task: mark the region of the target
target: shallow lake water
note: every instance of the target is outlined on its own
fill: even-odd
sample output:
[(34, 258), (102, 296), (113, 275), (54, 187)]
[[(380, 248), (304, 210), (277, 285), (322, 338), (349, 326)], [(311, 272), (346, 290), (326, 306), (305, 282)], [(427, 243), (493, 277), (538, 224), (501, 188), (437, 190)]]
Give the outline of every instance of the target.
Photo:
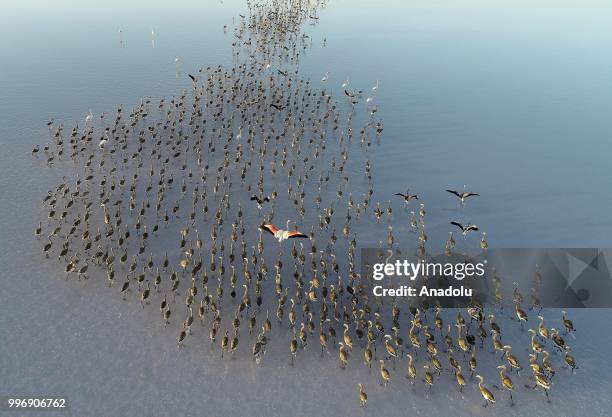
[[(329, 1), (319, 14), (318, 25), (305, 28), (313, 42), (298, 65), (302, 76), (316, 83), (328, 72), (328, 88), (339, 97), (347, 77), (352, 87), (369, 93), (378, 80), (377, 105), (385, 129), (370, 154), (375, 174), (374, 201), (392, 201), (396, 216), (409, 217), (393, 194), (408, 189), (426, 203), (429, 241), (441, 241), (452, 228), (448, 221), (474, 222), (487, 233), (491, 247), (609, 247), (612, 243), (610, 154), (612, 150), (612, 56), (610, 50), (612, 6), (604, 2), (502, 2), (466, 1), (407, 2), (394, 0), (375, 2)], [(42, 214), (41, 198), (61, 180), (62, 170), (51, 169), (30, 154), (33, 145), (50, 141), (47, 120), (62, 121), (68, 127), (83, 123), (87, 113), (113, 112), (120, 103), (130, 109), (146, 97), (170, 97), (192, 87), (186, 74), (209, 65), (232, 65), (231, 34), (222, 29), (247, 10), (244, 1), (108, 2), (100, 3), (26, 1), (9, 7), (0, 17), (0, 202), (1, 328), (4, 335), (0, 353), (0, 395), (66, 395), (73, 415), (150, 415), (150, 410), (189, 415), (244, 415), (257, 405), (256, 415), (341, 415), (347, 406), (337, 398), (350, 397), (350, 411), (357, 408), (353, 381), (361, 379), (360, 371), (348, 370), (349, 377), (338, 376), (313, 354), (302, 367), (290, 368), (285, 362), (260, 368), (239, 361), (222, 364), (198, 350), (176, 352), (176, 342), (148, 319), (148, 314), (105, 291), (102, 284), (66, 282), (54, 264), (45, 263), (32, 232)], [(611, 337), (598, 331), (610, 318), (610, 310), (577, 311), (575, 321), (590, 343), (576, 343), (575, 356), (584, 360), (583, 368), (593, 377), (609, 381), (610, 364), (598, 346), (608, 346)], [(383, 409), (393, 416), (407, 409), (417, 415), (429, 405), (423, 395), (402, 408), (393, 405), (406, 400), (400, 391), (371, 386), (372, 406), (357, 413), (372, 414)], [(566, 408), (595, 403), (592, 415), (605, 415), (612, 405), (595, 383), (590, 394), (575, 402), (561, 396), (539, 415), (564, 415)], [(481, 194), (462, 207), (443, 189), (465, 186)], [(372, 220), (360, 245), (373, 246), (386, 237)], [(464, 402), (457, 415), (487, 415), (480, 407)], [(529, 415), (528, 402), (513, 409), (515, 415)], [(569, 392), (585, 380), (562, 386), (560, 393)], [(321, 412), (318, 403), (333, 405)], [(479, 393), (469, 392), (477, 405)], [(202, 369), (191, 366), (201, 359)], [(439, 416), (451, 411), (440, 407)]]

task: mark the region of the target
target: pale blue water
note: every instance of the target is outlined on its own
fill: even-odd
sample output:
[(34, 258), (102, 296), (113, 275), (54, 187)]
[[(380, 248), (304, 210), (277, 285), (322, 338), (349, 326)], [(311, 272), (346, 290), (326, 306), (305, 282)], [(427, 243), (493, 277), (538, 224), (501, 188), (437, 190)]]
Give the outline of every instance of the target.
[[(308, 28), (314, 43), (300, 63), (301, 74), (317, 82), (329, 71), (329, 85), (341, 99), (341, 83), (349, 76), (352, 87), (369, 91), (378, 78), (380, 85), (376, 100), (385, 127), (380, 144), (371, 152), (376, 184), (374, 199), (385, 203), (397, 191), (418, 193), (427, 207), (427, 229), (431, 241), (445, 237), (451, 220), (473, 221), (488, 233), (490, 246), (589, 247), (612, 246), (612, 208), (610, 159), (612, 144), (612, 5), (602, 1), (569, 2), (401, 1), (343, 1), (331, 1), (320, 13), (319, 26)], [(0, 329), (5, 336), (0, 353), (0, 366), (10, 377), (1, 380), (0, 395), (21, 393), (67, 395), (81, 415), (93, 404), (104, 415), (146, 414), (155, 406), (167, 414), (184, 405), (199, 406), (200, 384), (207, 382), (213, 409), (240, 416), (249, 411), (249, 402), (267, 398), (281, 415), (317, 413), (314, 403), (333, 404), (337, 396), (355, 395), (354, 388), (331, 379), (322, 388), (317, 382), (326, 362), (315, 362), (298, 387), (293, 369), (279, 367), (261, 371), (251, 370), (246, 383), (236, 365), (229, 364), (217, 379), (206, 379), (202, 370), (191, 369), (201, 351), (187, 351), (187, 357), (167, 353), (175, 348), (174, 343), (161, 329), (146, 327), (144, 313), (105, 292), (99, 295), (56, 277), (57, 269), (44, 263), (32, 234), (41, 213), (39, 202), (48, 189), (56, 186), (60, 170), (50, 170), (29, 154), (33, 144), (43, 144), (50, 138), (46, 122), (50, 117), (70, 127), (89, 113), (112, 112), (121, 102), (128, 110), (145, 96), (166, 97), (191, 87), (186, 74), (206, 65), (231, 64), (231, 32), (224, 34), (222, 27), (247, 8), (242, 1), (204, 2), (22, 2), (3, 6), (0, 18), (0, 260), (2, 269)], [(609, 344), (609, 336), (596, 331), (607, 318), (586, 310), (577, 317), (578, 327), (587, 328), (595, 316), (598, 321), (584, 334), (599, 340), (578, 353), (586, 362), (584, 372), (602, 379), (610, 374), (598, 364), (607, 357), (595, 347)], [(444, 188), (462, 188), (464, 184), (483, 196), (469, 200), (462, 211)], [(387, 398), (391, 405), (405, 398), (401, 389), (377, 394), (382, 406)], [(222, 399), (238, 385), (247, 401), (231, 403)], [(567, 406), (569, 399), (546, 412), (552, 416)], [(275, 390), (289, 387), (292, 394), (277, 398)], [(175, 57), (182, 59), (180, 76), (176, 76)], [(259, 379), (271, 381), (269, 389), (254, 382)], [(517, 407), (519, 415), (527, 415), (532, 409)], [(98, 398), (98, 388), (114, 397)], [(338, 414), (347, 411), (338, 406), (327, 411)], [(607, 404), (592, 412), (604, 416)], [(470, 410), (470, 416), (484, 413), (480, 407)], [(125, 375), (125, 382), (112, 379), (116, 374)], [(393, 205), (400, 214), (402, 205), (396, 200)], [(156, 31), (153, 48), (150, 29)]]
[[(330, 2), (320, 13), (319, 26), (307, 28), (314, 43), (300, 64), (301, 73), (317, 82), (327, 70), (331, 76), (328, 84), (341, 93), (340, 85), (348, 75), (352, 87), (369, 91), (378, 78), (381, 84), (376, 98), (385, 127), (381, 146), (372, 154), (377, 187), (374, 199), (386, 202), (392, 193), (408, 188), (421, 195), (428, 209), (428, 232), (433, 238), (446, 235), (449, 219), (471, 220), (487, 231), (491, 246), (610, 246), (612, 228), (609, 157), (612, 149), (612, 44), (611, 6), (603, 2), (572, 3), (486, 2), (352, 2)], [(231, 63), (231, 32), (223, 34), (223, 23), (231, 27), (232, 17), (245, 12), (246, 5), (238, 1), (213, 2), (131, 3), (112, 2), (101, 5), (61, 2), (53, 6), (40, 2), (12, 5), (0, 18), (0, 85), (1, 182), (3, 192), (26, 207), (22, 184), (37, 181), (40, 174), (28, 153), (33, 143), (44, 143), (49, 135), (44, 122), (51, 117), (69, 124), (82, 120), (90, 108), (96, 114), (113, 111), (120, 102), (129, 108), (146, 96), (168, 96), (190, 86), (185, 73), (206, 66)], [(481, 194), (461, 214), (443, 188), (461, 188), (464, 184)], [(23, 209), (21, 226), (31, 225), (35, 215)], [(14, 206), (4, 199), (1, 212), (3, 223)], [(182, 73), (177, 79), (174, 58), (180, 56)], [(151, 30), (155, 31), (153, 48)]]

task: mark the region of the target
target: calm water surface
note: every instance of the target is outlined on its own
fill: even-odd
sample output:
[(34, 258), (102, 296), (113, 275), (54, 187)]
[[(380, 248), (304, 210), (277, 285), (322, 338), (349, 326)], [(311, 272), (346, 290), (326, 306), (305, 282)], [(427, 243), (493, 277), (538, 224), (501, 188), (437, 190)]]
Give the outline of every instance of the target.
[[(491, 4), (479, 1), (460, 2), (363, 2), (333, 1), (320, 14), (320, 25), (309, 28), (313, 45), (300, 65), (302, 73), (317, 83), (325, 72), (330, 72), (329, 86), (341, 94), (340, 84), (348, 77), (352, 86), (368, 92), (378, 78), (380, 87), (376, 98), (385, 127), (381, 145), (372, 154), (377, 185), (375, 199), (387, 202), (391, 193), (411, 188), (428, 205), (430, 237), (445, 236), (450, 218), (474, 222), (488, 232), (491, 246), (610, 246), (612, 226), (609, 159), (612, 148), (612, 43), (612, 7), (604, 2), (546, 2), (536, 5), (525, 1)], [(37, 1), (13, 5), (0, 19), (2, 34), (0, 41), (0, 141), (2, 145), (0, 186), (4, 194), (0, 211), (3, 235), (29, 232), (39, 208), (32, 203), (46, 190), (42, 176), (51, 174), (28, 155), (31, 145), (47, 141), (46, 119), (53, 118), (69, 125), (82, 120), (90, 108), (96, 114), (113, 111), (120, 102), (129, 108), (145, 96), (166, 97), (190, 87), (186, 73), (208, 65), (231, 64), (231, 35), (221, 29), (247, 7), (240, 1), (210, 2), (134, 3), (106, 2), (104, 6), (66, 1), (51, 5)], [(461, 211), (443, 189), (466, 185), (482, 194)], [(181, 58), (180, 75), (176, 75), (175, 57)]]
[[(376, 98), (385, 127), (380, 144), (371, 151), (376, 183), (374, 199), (385, 202), (408, 187), (426, 203), (429, 241), (444, 238), (450, 229), (449, 220), (472, 221), (488, 232), (490, 246), (506, 247), (541, 246), (612, 246), (612, 207), (610, 158), (612, 147), (612, 4), (602, 1), (487, 2), (481, 1), (339, 1), (331, 1), (320, 14), (319, 26), (308, 28), (313, 44), (300, 64), (301, 73), (316, 83), (329, 71), (329, 87), (342, 99), (341, 83), (349, 76), (352, 87), (368, 92), (378, 79), (380, 87)], [(46, 121), (52, 118), (70, 128), (89, 113), (113, 112), (119, 103), (129, 110), (144, 97), (168, 97), (191, 87), (185, 74), (207, 65), (232, 64), (231, 37), (221, 29), (246, 9), (245, 2), (235, 1), (120, 2), (26, 1), (4, 5), (0, 18), (0, 262), (2, 268), (0, 328), (6, 336), (0, 351), (0, 393), (70, 395), (77, 414), (93, 406), (109, 415), (147, 414), (151, 391), (165, 414), (187, 404), (196, 406), (204, 371), (192, 369), (186, 359), (173, 354), (174, 342), (160, 329), (141, 326), (144, 313), (104, 291), (100, 295), (58, 278), (53, 263), (41, 263), (40, 244), (32, 238), (33, 229), (42, 213), (39, 203), (46, 191), (56, 185), (62, 170), (50, 169), (29, 154), (32, 147), (50, 139)], [(268, 390), (253, 383), (240, 390), (247, 402), (212, 404), (227, 414), (245, 415), (249, 402), (265, 398), (283, 414), (314, 414), (313, 402), (332, 403), (332, 387), (323, 388), (322, 397), (308, 399), (323, 364), (316, 362), (302, 382), (306, 392), (289, 402), (303, 406), (298, 410), (278, 401), (274, 390), (295, 382), (290, 369), (270, 368), (251, 373), (250, 379), (272, 381)], [(229, 364), (223, 375), (207, 387), (212, 398), (221, 398), (242, 381)], [(444, 188), (462, 188), (464, 184), (481, 194), (461, 210)], [(585, 373), (600, 378), (610, 377), (593, 360)], [(593, 311), (584, 311), (578, 324), (584, 328)], [(98, 390), (114, 393), (112, 400), (97, 397)], [(128, 373), (124, 386), (113, 378)], [(396, 213), (401, 213), (401, 201), (394, 201)], [(355, 395), (351, 385), (341, 395)], [(174, 58), (182, 60), (178, 76)], [(596, 350), (579, 357), (597, 357)], [(141, 340), (156, 340), (143, 348)], [(277, 379), (276, 371), (289, 376)]]

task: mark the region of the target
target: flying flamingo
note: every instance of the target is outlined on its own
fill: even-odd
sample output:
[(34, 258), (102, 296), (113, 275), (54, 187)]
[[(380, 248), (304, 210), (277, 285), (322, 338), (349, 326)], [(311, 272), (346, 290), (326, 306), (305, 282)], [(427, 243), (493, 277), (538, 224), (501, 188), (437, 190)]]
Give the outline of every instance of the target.
[[(260, 227), (274, 236), (281, 244), (283, 240), (294, 238), (308, 238), (307, 235), (296, 230), (292, 231), (279, 229), (279, 228), (272, 224), (265, 224)], [(288, 230), (290, 221), (291, 220), (287, 220), (286, 226)]]

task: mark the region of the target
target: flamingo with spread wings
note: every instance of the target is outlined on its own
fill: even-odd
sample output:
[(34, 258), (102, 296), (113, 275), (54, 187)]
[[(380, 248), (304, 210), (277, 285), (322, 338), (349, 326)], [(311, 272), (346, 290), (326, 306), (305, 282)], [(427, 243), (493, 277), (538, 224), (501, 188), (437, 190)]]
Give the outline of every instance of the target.
[(466, 186), (464, 184), (464, 189), (463, 191), (459, 191), (450, 189), (446, 189), (446, 191), (458, 197), (459, 198), (462, 205), (464, 204), (466, 199), (473, 196), (479, 196), (479, 194), (478, 193), (470, 192), (465, 190)]
[(479, 229), (476, 225), (472, 224), (470, 224), (464, 225), (456, 221), (453, 221), (449, 223), (458, 227), (462, 230), (462, 233), (465, 237), (471, 231), (478, 231)]
[[(279, 228), (272, 224), (265, 224), (259, 227), (264, 230), (273, 235), (280, 243), (284, 240), (295, 238), (308, 238), (307, 235), (296, 230), (290, 231), (291, 230), (284, 230)], [(289, 228), (289, 224), (290, 220), (288, 220), (286, 225), (287, 229)]]

